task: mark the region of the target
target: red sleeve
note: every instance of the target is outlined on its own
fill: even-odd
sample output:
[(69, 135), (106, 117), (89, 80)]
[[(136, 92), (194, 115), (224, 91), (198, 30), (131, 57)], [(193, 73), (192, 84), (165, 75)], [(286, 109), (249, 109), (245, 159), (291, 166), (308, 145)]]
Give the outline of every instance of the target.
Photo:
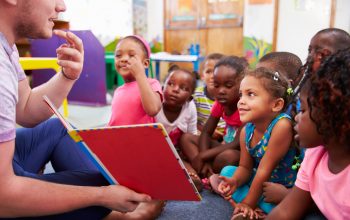
[(211, 116), (215, 117), (216, 118), (221, 118), (223, 114), (224, 109), (222, 105), (219, 102), (215, 101), (211, 109)]

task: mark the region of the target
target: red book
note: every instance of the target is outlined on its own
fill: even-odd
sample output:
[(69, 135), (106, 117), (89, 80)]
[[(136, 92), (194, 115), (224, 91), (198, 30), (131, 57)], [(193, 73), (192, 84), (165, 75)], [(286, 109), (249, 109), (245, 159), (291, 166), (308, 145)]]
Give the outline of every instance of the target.
[(83, 150), (96, 165), (108, 181), (112, 184), (120, 184), (140, 193), (144, 193), (150, 195), (153, 199), (168, 200), (177, 200), (200, 201), (201, 197), (191, 179), (171, 141), (164, 127), (159, 123), (124, 126), (104, 127), (89, 129), (74, 129), (63, 117), (47, 96), (43, 96), (45, 101), (67, 129), (70, 136), (81, 146)]

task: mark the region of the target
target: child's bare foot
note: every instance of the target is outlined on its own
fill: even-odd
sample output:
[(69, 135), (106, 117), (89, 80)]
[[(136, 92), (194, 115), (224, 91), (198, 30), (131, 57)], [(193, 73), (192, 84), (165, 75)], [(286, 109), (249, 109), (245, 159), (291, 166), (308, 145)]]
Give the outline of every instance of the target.
[(146, 203), (140, 203), (140, 204), (133, 212), (123, 213), (115, 211), (112, 211), (109, 215), (104, 218), (104, 220), (120, 220), (118, 219), (127, 220), (151, 220), (155, 219), (160, 215), (164, 208), (166, 203), (165, 201), (161, 201), (157, 200), (159, 201), (154, 201)]
[(220, 191), (219, 193), (218, 188), (219, 184), (221, 181), (219, 177), (219, 174), (214, 174), (209, 177), (209, 182), (211, 186), (212, 190), (213, 191), (218, 194), (220, 194)]
[(200, 192), (201, 192), (203, 188), (202, 182), (199, 176), (196, 174), (192, 172), (188, 172), (188, 173), (196, 187), (199, 193)]
[(184, 161), (182, 162), (184, 163), (186, 170), (187, 168), (188, 173), (194, 184), (199, 192), (201, 192), (203, 187), (202, 184), (202, 182), (200, 178), (196, 172), (193, 168), (188, 162)]

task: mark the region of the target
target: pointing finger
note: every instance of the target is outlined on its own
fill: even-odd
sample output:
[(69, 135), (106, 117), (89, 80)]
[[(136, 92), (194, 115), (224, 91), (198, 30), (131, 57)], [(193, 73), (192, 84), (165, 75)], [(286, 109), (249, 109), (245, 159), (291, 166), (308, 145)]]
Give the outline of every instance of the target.
[(65, 39), (68, 43), (76, 49), (81, 52), (83, 52), (83, 44), (81, 39), (71, 32), (67, 32), (60, 30), (54, 30), (54, 34), (60, 37)]

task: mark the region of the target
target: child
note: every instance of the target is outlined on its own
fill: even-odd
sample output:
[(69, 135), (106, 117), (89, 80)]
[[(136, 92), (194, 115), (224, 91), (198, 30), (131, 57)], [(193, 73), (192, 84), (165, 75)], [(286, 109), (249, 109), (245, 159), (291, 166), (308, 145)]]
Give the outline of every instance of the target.
[(300, 83), (295, 87), (293, 96), (296, 97), (298, 94), (300, 89), (307, 79), (314, 73), (315, 73), (321, 64), (326, 58), (332, 54), (336, 53), (337, 51), (345, 49), (349, 47), (350, 43), (350, 35), (345, 31), (340, 29), (334, 28), (328, 28), (320, 31), (315, 34), (312, 38), (309, 45), (308, 51), (308, 56), (306, 64), (304, 66), (304, 74), (301, 75), (301, 79), (296, 81)]
[(161, 111), (156, 115), (156, 121), (163, 124), (171, 139), (174, 145), (177, 146), (179, 142), (180, 138), (182, 134), (187, 132), (192, 134), (196, 134), (197, 130), (196, 126), (197, 120), (196, 108), (192, 100), (192, 95), (195, 88), (196, 82), (196, 78), (194, 74), (183, 69), (176, 69), (170, 73), (165, 82), (164, 89), (164, 100)]
[[(324, 60), (329, 56), (339, 50), (349, 47), (350, 43), (350, 35), (346, 32), (340, 29), (334, 28), (327, 28), (316, 33), (314, 37), (311, 40), (309, 47), (309, 52), (307, 61), (303, 68), (307, 70), (303, 73), (309, 76), (316, 72), (319, 67)], [(277, 204), (288, 194), (287, 190), (281, 186), (273, 183), (264, 183), (264, 193), (265, 201), (270, 202)], [(305, 80), (299, 83), (300, 77), (303, 74), (300, 74), (295, 81), (294, 84), (295, 85), (299, 84), (295, 90), (295, 96), (298, 92)], [(303, 159), (304, 149), (302, 149), (296, 165), (300, 164)], [(300, 108), (300, 102), (299, 100), (296, 102), (298, 113)]]
[(261, 197), (264, 182), (269, 181), (280, 183), (287, 187), (292, 187), (296, 176), (296, 171), (291, 169), (296, 151), (291, 145), (293, 138), (292, 125), (290, 116), (284, 113), (285, 105), (288, 101), (289, 95), (287, 92), (289, 84), (287, 79), (277, 72), (273, 72), (265, 68), (260, 68), (247, 73), (240, 84), (240, 98), (237, 105), (242, 123), (246, 123), (240, 134), (240, 141), (241, 151), (239, 167), (229, 166), (225, 167), (221, 172), (221, 181), (217, 189), (225, 199), (234, 201), (234, 214), (242, 212), (244, 216), (258, 218), (259, 214), (255, 209), (259, 206), (265, 212), (269, 212), (274, 205), (265, 203)]
[[(183, 69), (175, 69), (174, 71), (170, 72), (165, 82), (164, 89), (164, 99), (163, 106), (159, 113), (156, 116), (156, 121), (163, 124), (171, 139), (175, 147), (177, 147), (179, 143), (180, 138), (182, 134), (187, 133), (195, 135), (197, 134), (197, 116), (195, 104), (192, 100), (192, 95), (196, 85), (196, 77), (194, 74)], [(184, 163), (194, 183), (200, 192), (202, 188), (201, 180), (191, 166), (190, 166), (184, 160)]]
[(148, 78), (145, 73), (145, 69), (149, 67), (150, 50), (149, 46), (145, 40), (139, 36), (134, 35), (128, 36), (120, 40), (116, 47), (115, 54), (115, 66), (117, 71), (123, 77), (125, 84), (115, 90), (112, 102), (112, 114), (109, 123), (110, 126), (126, 125), (147, 123), (151, 123), (155, 122), (154, 116), (159, 112), (161, 107), (162, 93), (160, 84), (157, 80)]
[[(187, 160), (200, 176), (204, 178), (210, 176), (214, 172), (218, 173), (221, 168), (229, 164), (234, 164), (238, 162), (239, 158), (239, 143), (236, 137), (241, 125), (236, 105), (238, 100), (238, 91), (239, 83), (243, 75), (244, 67), (241, 65), (238, 57), (229, 56), (231, 57), (224, 57), (217, 62), (214, 68), (214, 78), (213, 82), (215, 90), (215, 101), (211, 110), (211, 114), (203, 128), (201, 135), (191, 140), (183, 138), (181, 140), (181, 149)], [(221, 117), (226, 121), (226, 129), (224, 139), (224, 144), (212, 139), (211, 138)]]
[[(201, 75), (201, 79), (204, 83), (204, 86), (197, 87), (194, 93), (194, 102), (196, 106), (197, 112), (197, 117), (198, 121), (197, 123), (197, 127), (200, 132), (202, 131), (204, 125), (208, 119), (210, 115), (210, 111), (213, 105), (215, 97), (214, 90), (215, 92), (213, 74), (215, 65), (224, 55), (218, 53), (214, 53), (208, 55), (203, 62), (203, 70)], [(224, 132), (225, 125), (225, 121), (221, 118), (213, 135), (215, 139), (221, 139)]]
[[(306, 63), (303, 68), (304, 70), (304, 74), (299, 74), (293, 84), (297, 86), (294, 90), (293, 101), (297, 96), (300, 89), (305, 82), (310, 76), (316, 72), (323, 61), (329, 56), (333, 54), (339, 50), (349, 47), (350, 43), (350, 35), (346, 32), (340, 29), (334, 28), (328, 28), (320, 31), (315, 34), (310, 41), (308, 58)], [(288, 194), (287, 190), (279, 185), (272, 183), (264, 183), (264, 191), (265, 201), (270, 202), (277, 204)], [(302, 149), (298, 161), (295, 165), (300, 164), (303, 158), (303, 151)], [(298, 112), (300, 108), (300, 102), (298, 99), (296, 102), (296, 108)], [(302, 77), (302, 80), (299, 79)]]
[[(302, 66), (302, 62), (298, 56), (292, 53), (288, 52), (272, 52), (265, 55), (261, 58), (256, 66), (257, 68), (264, 67), (275, 72), (276, 71), (286, 77), (292, 86), (293, 87), (298, 83), (299, 73)], [(270, 182), (265, 182), (263, 185), (263, 191), (264, 201), (270, 203), (278, 204), (288, 193), (290, 190), (281, 184)], [(300, 103), (299, 101), (288, 106), (286, 113), (290, 115), (292, 119), (296, 114), (297, 110), (300, 109)], [(295, 162), (291, 168), (298, 169), (298, 163), (300, 164), (304, 156), (304, 149), (298, 149), (297, 155), (298, 154), (297, 158)]]
[(301, 90), (301, 111), (296, 118), (297, 124), (295, 127), (299, 137), (300, 143), (308, 148), (303, 162), (299, 171), (295, 185), (292, 190), (287, 196), (269, 215), (267, 219), (301, 219), (310, 205), (314, 202), (327, 219), (350, 219), (350, 201), (348, 197), (350, 193), (349, 187), (350, 179), (350, 126), (349, 122), (350, 114), (349, 110), (350, 104), (350, 48), (337, 53), (326, 59), (319, 69), (305, 85)]

